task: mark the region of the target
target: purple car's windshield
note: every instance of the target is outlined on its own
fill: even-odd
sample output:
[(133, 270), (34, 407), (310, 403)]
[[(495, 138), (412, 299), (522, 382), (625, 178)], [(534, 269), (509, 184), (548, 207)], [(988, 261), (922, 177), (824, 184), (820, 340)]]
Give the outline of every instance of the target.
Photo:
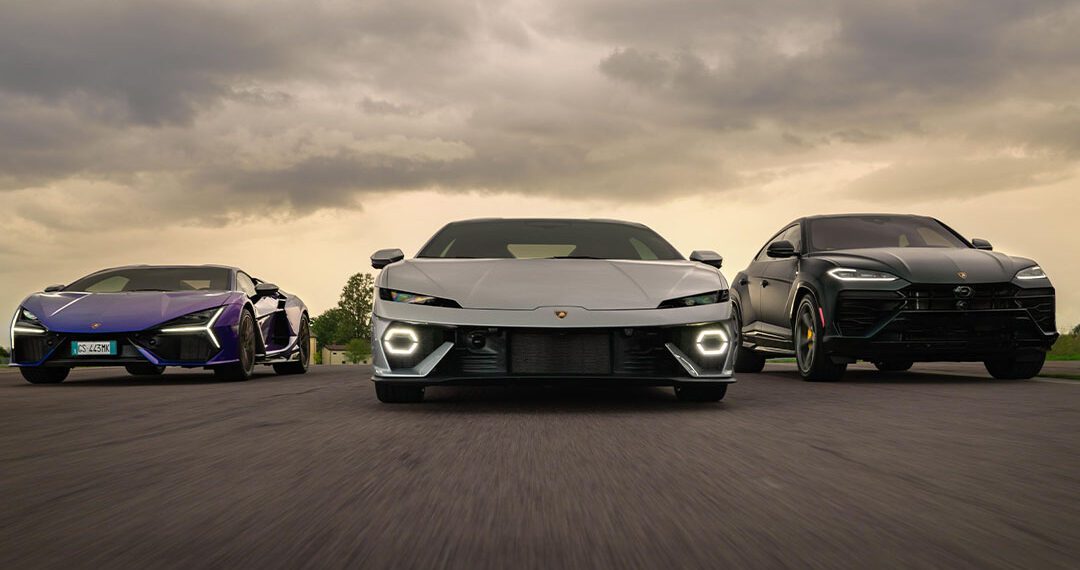
[(230, 270), (225, 268), (207, 267), (141, 267), (115, 269), (97, 273), (78, 280), (66, 287), (66, 291), (82, 291), (98, 293), (111, 293), (145, 291), (189, 291), (216, 290), (225, 291), (230, 289)]
[(966, 248), (970, 246), (939, 222), (933, 219), (910, 216), (844, 216), (808, 220), (808, 231), (811, 251), (827, 251), (866, 248), (928, 247), (945, 248)]

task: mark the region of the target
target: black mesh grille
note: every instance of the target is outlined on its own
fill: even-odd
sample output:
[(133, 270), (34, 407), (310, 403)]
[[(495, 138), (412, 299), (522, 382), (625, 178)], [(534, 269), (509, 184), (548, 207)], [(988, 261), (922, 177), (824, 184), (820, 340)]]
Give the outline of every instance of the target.
[(505, 331), (482, 328), (470, 329), (463, 328), (457, 331), (454, 354), (459, 372), (466, 375), (480, 375), (505, 374), (507, 370), (507, 335)]
[(190, 362), (204, 362), (210, 359), (218, 350), (204, 333), (196, 334), (163, 334), (152, 337), (147, 348), (161, 359), (169, 361)]
[(903, 298), (900, 293), (889, 291), (843, 291), (839, 293), (836, 317), (836, 323), (842, 335), (851, 336), (863, 336), (869, 333), (896, 312), (903, 304)]
[(1044, 331), (1056, 331), (1056, 323), (1055, 290), (1051, 288), (1044, 289), (1021, 289), (1017, 294), (1016, 301), (1018, 305), (1028, 310), (1035, 320)]
[[(836, 325), (843, 336), (866, 336), (887, 323), (892, 331), (897, 328), (889, 321), (899, 314), (895, 323), (908, 323), (912, 326), (922, 326), (921, 323), (938, 322), (931, 319), (914, 319), (912, 314), (941, 313), (944, 317), (940, 322), (947, 327), (957, 323), (965, 327), (972, 323), (957, 320), (969, 315), (989, 315), (979, 322), (996, 322), (998, 327), (1018, 325), (1017, 319), (1026, 320), (1029, 325), (1034, 321), (1045, 331), (1055, 331), (1054, 289), (1022, 289), (1010, 283), (986, 284), (961, 284), (910, 285), (898, 292), (880, 291), (843, 291), (839, 294), (836, 312)], [(964, 329), (963, 334), (974, 334), (979, 331)], [(950, 338), (949, 333), (941, 333), (939, 338)], [(926, 334), (935, 334), (931, 329)]]
[(45, 356), (49, 349), (45, 336), (16, 336), (13, 355), (16, 363), (34, 363), (42, 360)]
[(514, 331), (510, 339), (511, 371), (516, 374), (575, 375), (607, 375), (612, 373), (611, 341), (609, 332), (575, 331), (545, 331), (541, 332), (529, 331)]
[(664, 345), (666, 340), (665, 335), (662, 331), (646, 329), (631, 330), (629, 336), (624, 330), (614, 333), (614, 369), (616, 374), (639, 375), (645, 376), (660, 375), (673, 375), (677, 373), (674, 367), (679, 366)]
[(1042, 335), (1033, 321), (1020, 310), (1011, 311), (953, 313), (937, 312), (905, 312), (885, 327), (874, 340), (888, 342), (926, 342), (945, 347), (951, 344), (956, 344), (984, 349), (1013, 347), (1017, 341), (1037, 339)]
[[(905, 310), (986, 310), (1018, 308), (1015, 298), (1019, 289), (1011, 284), (981, 284), (969, 285), (960, 283), (958, 284), (930, 285), (911, 285), (902, 291), (907, 300)], [(957, 304), (963, 301), (963, 305)]]

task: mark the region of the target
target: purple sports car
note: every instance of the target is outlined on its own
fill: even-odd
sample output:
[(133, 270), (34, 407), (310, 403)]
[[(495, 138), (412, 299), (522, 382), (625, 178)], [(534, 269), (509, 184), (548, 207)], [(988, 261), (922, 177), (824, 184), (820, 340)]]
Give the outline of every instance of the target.
[(210, 369), (225, 380), (245, 380), (251, 377), (256, 364), (272, 365), (278, 374), (305, 374), (310, 360), (310, 332), (308, 310), (301, 300), (273, 285), (251, 277), (238, 268), (219, 266), (131, 266), (99, 271), (65, 286), (52, 286), (23, 300), (11, 323), (12, 366), (19, 367), (25, 379), (32, 383), (60, 383), (74, 367), (123, 366), (133, 375), (159, 376), (167, 366)]

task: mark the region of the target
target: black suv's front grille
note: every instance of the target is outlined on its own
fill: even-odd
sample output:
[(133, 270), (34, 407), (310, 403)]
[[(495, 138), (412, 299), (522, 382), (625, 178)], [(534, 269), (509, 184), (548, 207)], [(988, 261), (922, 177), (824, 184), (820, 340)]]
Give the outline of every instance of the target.
[[(914, 284), (897, 291), (843, 291), (839, 294), (835, 320), (841, 336), (868, 336), (889, 323), (889, 328), (895, 330), (895, 322), (922, 323), (911, 329), (911, 336), (951, 338), (948, 330), (956, 325), (971, 335), (981, 332), (967, 328), (973, 321), (956, 320), (969, 315), (984, 315), (979, 322), (981, 327), (1006, 327), (1022, 326), (1024, 321), (1029, 324), (1034, 322), (1045, 332), (1055, 331), (1054, 289), (1050, 288), (1042, 289), (1023, 289), (1010, 283), (984, 284)], [(916, 331), (924, 324), (929, 327), (923, 334)], [(941, 319), (928, 318), (932, 314), (940, 315)], [(928, 316), (919, 319), (916, 315)]]
[(900, 293), (892, 291), (840, 291), (836, 313), (836, 323), (842, 335), (849, 336), (863, 336), (869, 333), (887, 319), (894, 315), (904, 304), (904, 297)]
[(1027, 310), (1043, 331), (1056, 331), (1056, 307), (1055, 290), (1051, 288), (1042, 288), (1040, 289), (1021, 289), (1017, 294), (1015, 299), (1018, 305)]

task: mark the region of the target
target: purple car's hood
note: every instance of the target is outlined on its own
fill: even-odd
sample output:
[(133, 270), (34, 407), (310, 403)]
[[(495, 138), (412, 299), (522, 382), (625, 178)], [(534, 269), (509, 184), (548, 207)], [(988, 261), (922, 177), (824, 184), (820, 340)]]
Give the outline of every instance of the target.
[(231, 294), (227, 292), (186, 292), (81, 293), (77, 292), (45, 293), (33, 295), (24, 301), (23, 306), (35, 315), (51, 331), (69, 333), (109, 333), (138, 331), (147, 329), (187, 314), (220, 306), (230, 299)]

